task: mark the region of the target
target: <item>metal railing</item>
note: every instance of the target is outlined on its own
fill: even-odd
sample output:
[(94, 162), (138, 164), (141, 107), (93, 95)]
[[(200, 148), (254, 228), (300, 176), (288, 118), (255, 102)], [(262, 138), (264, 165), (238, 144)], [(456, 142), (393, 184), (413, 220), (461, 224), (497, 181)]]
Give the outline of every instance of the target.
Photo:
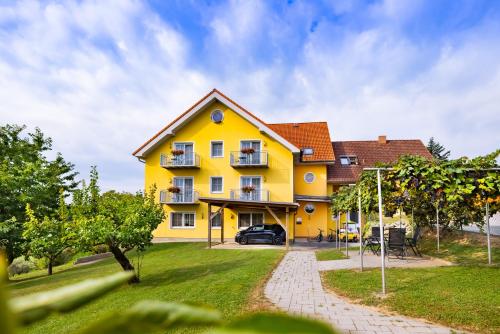
[(249, 191), (250, 190), (244, 189), (232, 189), (230, 192), (230, 198), (235, 200), (250, 201), (263, 201), (267, 202), (270, 201), (270, 194), (268, 190), (264, 189), (257, 189)]
[(170, 154), (169, 155), (163, 154), (160, 157), (160, 165), (165, 168), (200, 168), (200, 159), (199, 155), (193, 152), (194, 153), (186, 153), (178, 155), (174, 155)]
[(268, 167), (268, 152), (264, 151), (256, 151), (252, 153), (246, 153), (239, 151), (231, 151), (230, 154), (230, 162), (231, 166), (236, 167)]
[(160, 203), (165, 204), (190, 204), (197, 203), (199, 195), (197, 191), (193, 190), (182, 190), (177, 193), (166, 190), (160, 190)]

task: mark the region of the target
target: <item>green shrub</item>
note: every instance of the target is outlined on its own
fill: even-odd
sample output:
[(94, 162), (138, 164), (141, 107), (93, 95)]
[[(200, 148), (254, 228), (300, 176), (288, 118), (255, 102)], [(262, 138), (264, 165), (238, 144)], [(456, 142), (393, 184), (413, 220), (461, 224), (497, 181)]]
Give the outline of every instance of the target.
[(37, 269), (37, 267), (35, 263), (30, 259), (26, 259), (23, 257), (19, 257), (15, 259), (14, 259), (13, 263), (8, 267), (8, 270), (9, 276), (19, 275), (21, 274), (30, 272), (32, 270)]

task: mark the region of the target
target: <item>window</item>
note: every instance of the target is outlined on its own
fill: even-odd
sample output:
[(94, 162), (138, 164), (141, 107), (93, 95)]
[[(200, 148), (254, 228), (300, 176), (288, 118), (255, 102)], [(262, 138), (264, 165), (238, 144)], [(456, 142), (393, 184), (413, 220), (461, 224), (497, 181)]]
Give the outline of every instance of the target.
[(222, 111), (220, 110), (214, 110), (211, 114), (211, 120), (215, 123), (221, 123), (223, 121), (224, 117), (224, 115)]
[(195, 224), (195, 213), (179, 212), (172, 212), (171, 215), (171, 228), (194, 228)]
[(304, 174), (304, 179), (306, 183), (310, 183), (314, 182), (315, 178), (315, 177), (314, 173), (310, 172), (308, 172)]
[(210, 177), (210, 192), (213, 193), (223, 193), (223, 177)]
[(315, 210), (315, 206), (312, 204), (306, 204), (304, 207), (304, 211), (308, 214), (312, 214)]
[(255, 225), (263, 224), (264, 222), (264, 214), (262, 213), (239, 213), (238, 216), (238, 226), (240, 229), (249, 227)]
[(313, 155), (314, 151), (312, 148), (305, 148), (302, 150), (303, 154), (304, 155)]
[(211, 157), (214, 158), (219, 158), (224, 156), (223, 147), (223, 142), (221, 141), (212, 141), (211, 144)]
[(178, 192), (172, 193), (172, 201), (182, 203), (189, 202), (193, 202), (194, 198), (193, 177), (173, 177), (173, 187), (178, 189)]
[(244, 200), (254, 200), (252, 201), (268, 200), (265, 198), (261, 198), (262, 191), (261, 188), (261, 177), (259, 176), (253, 177), (255, 176), (241, 176), (241, 189), (239, 199)]
[(340, 160), (341, 165), (357, 165), (358, 163), (358, 161), (357, 156), (342, 156), (341, 155)]
[(212, 220), (212, 227), (215, 228), (221, 228), (221, 215), (219, 212)]
[(187, 166), (194, 165), (194, 143), (175, 143), (172, 152), (173, 157), (172, 158), (172, 164), (178, 166)]
[(240, 142), (240, 150), (239, 163), (242, 164), (257, 164), (257, 165), (261, 163), (261, 142), (257, 140), (245, 140)]

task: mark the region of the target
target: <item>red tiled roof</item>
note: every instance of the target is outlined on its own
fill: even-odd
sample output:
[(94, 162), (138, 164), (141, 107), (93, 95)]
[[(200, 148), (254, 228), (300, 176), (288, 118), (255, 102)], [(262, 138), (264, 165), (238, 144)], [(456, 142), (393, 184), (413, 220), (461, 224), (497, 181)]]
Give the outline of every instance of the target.
[[(332, 146), (337, 159), (334, 165), (328, 165), (328, 182), (338, 184), (346, 184), (355, 183), (359, 177), (363, 169), (367, 167), (373, 167), (378, 163), (394, 163), (401, 155), (419, 155), (431, 159), (432, 156), (424, 145), (421, 140), (387, 140), (386, 143), (380, 143), (376, 141), (344, 141), (332, 142)], [(358, 165), (340, 165), (340, 156), (357, 156), (358, 161)]]
[(305, 162), (326, 161), (333, 161), (335, 157), (331, 142), (328, 126), (327, 122), (308, 122), (306, 123), (287, 123), (267, 124), (269, 128), (270, 128), (291, 143), (300, 149), (309, 148), (313, 149), (313, 155), (303, 155), (301, 160)]

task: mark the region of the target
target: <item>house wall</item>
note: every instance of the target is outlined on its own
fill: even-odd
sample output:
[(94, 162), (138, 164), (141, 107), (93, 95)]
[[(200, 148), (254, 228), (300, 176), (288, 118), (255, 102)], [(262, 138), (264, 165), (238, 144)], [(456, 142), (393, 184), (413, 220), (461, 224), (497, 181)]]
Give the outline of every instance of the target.
[[(240, 189), (240, 176), (245, 175), (262, 177), (262, 188), (269, 190), (271, 201), (286, 202), (293, 202), (294, 179), (293, 174), (293, 154), (279, 142), (263, 133), (259, 129), (232, 110), (219, 102), (214, 102), (192, 119), (172, 137), (166, 140), (150, 153), (145, 160), (145, 185), (148, 190), (152, 185), (156, 185), (157, 189), (156, 195), (159, 200), (159, 191), (170, 187), (173, 183), (173, 176), (190, 176), (194, 178), (194, 190), (198, 192), (200, 197), (212, 197), (229, 198), (231, 189)], [(164, 205), (167, 218), (153, 233), (155, 237), (169, 237), (206, 238), (208, 229), (207, 204), (201, 203), (194, 205), (181, 204), (169, 205)], [(268, 168), (261, 167), (255, 168), (233, 168), (230, 164), (230, 151), (240, 151), (240, 140), (261, 139), (261, 149), (268, 152)], [(194, 152), (200, 156), (200, 168), (180, 169), (166, 169), (160, 166), (160, 154), (170, 154), (174, 142), (194, 142)], [(195, 212), (195, 228), (170, 228), (170, 212)], [(237, 223), (237, 212), (225, 209), (225, 237), (232, 238), (238, 230)], [(224, 158), (210, 158), (211, 141), (220, 140), (224, 142)], [(223, 176), (223, 194), (210, 194), (210, 176)], [(224, 120), (219, 125), (211, 121), (210, 116), (215, 109), (221, 109), (224, 113)], [(275, 223), (274, 219), (268, 212), (264, 212), (265, 223)], [(214, 239), (220, 235), (220, 231), (214, 230), (213, 235)], [(284, 215), (279, 215), (280, 219), (285, 223)]]

